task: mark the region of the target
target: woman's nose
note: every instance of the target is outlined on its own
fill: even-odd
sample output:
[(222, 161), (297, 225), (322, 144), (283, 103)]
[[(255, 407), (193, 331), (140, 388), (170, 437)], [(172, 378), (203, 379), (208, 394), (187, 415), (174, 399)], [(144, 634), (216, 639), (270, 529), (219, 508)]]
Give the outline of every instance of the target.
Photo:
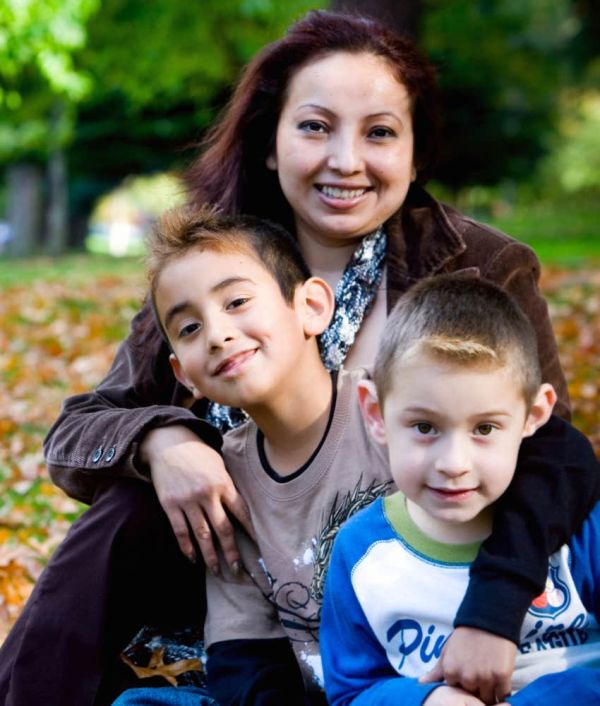
[(327, 163), (330, 169), (345, 176), (355, 174), (361, 171), (363, 167), (363, 161), (359, 141), (355, 135), (348, 133), (340, 133), (329, 140), (329, 151)]

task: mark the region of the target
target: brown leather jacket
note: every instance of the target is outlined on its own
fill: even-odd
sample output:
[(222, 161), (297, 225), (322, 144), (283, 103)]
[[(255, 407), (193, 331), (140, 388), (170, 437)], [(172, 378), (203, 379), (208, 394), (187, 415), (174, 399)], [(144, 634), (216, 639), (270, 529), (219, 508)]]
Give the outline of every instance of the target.
[[(95, 391), (66, 399), (59, 417), (48, 434), (44, 447), (52, 480), (70, 495), (89, 503), (99, 477), (134, 477), (148, 481), (148, 475), (136, 459), (139, 442), (149, 429), (167, 425), (182, 424), (194, 430), (210, 444), (218, 448), (220, 440), (216, 431), (198, 418), (202, 413), (201, 404), (189, 409), (184, 406), (186, 391), (175, 380), (167, 361), (168, 351), (166, 344), (157, 336), (148, 301), (133, 321), (131, 334), (119, 349), (110, 371)], [(425, 277), (445, 272), (461, 272), (490, 279), (512, 294), (528, 316), (536, 330), (544, 380), (554, 384), (558, 395), (557, 414), (569, 419), (569, 399), (546, 304), (538, 291), (539, 262), (532, 249), (500, 232), (476, 222), (434, 199), (420, 187), (413, 185), (405, 206), (385, 225), (388, 234), (387, 275), (388, 288), (387, 301), (389, 311), (401, 294), (417, 281)], [(150, 330), (152, 342), (143, 347)]]

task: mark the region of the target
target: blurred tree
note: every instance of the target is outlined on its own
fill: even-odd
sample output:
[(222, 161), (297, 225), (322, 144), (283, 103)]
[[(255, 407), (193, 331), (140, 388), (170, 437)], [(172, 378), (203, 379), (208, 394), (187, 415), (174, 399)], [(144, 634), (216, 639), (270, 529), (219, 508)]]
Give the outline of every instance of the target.
[(531, 176), (536, 162), (546, 151), (557, 122), (558, 94), (569, 77), (565, 62), (561, 60), (580, 28), (580, 23), (573, 11), (574, 0), (424, 0), (423, 42), (431, 58), (438, 67), (443, 95), (445, 133), (444, 150), (437, 172), (438, 179), (454, 189), (473, 184), (496, 184), (505, 179), (526, 179)]
[(49, 162), (48, 176), (49, 218), (45, 226), (51, 251), (62, 250), (66, 223), (66, 172), (63, 150), (72, 131), (72, 106), (82, 99), (90, 87), (89, 79), (73, 64), (72, 55), (85, 41), (85, 24), (98, 5), (99, 0), (30, 0), (26, 2), (4, 0), (0, 6), (0, 164), (6, 165), (8, 200), (7, 208), (13, 234), (11, 249), (15, 255), (29, 254), (39, 243), (39, 234), (44, 228), (42, 211), (44, 186), (42, 166)]
[(290, 23), (310, 9), (324, 4), (314, 0), (288, 0), (285, 4), (274, 0), (203, 0), (202, 4), (181, 0), (103, 0), (101, 8), (89, 30), (89, 42), (77, 57), (78, 63), (95, 80), (95, 90), (80, 108), (75, 141), (70, 151), (70, 166), (74, 179), (71, 192), (71, 211), (75, 221), (73, 245), (79, 244), (85, 234), (88, 212), (99, 194), (116, 185), (128, 174), (163, 170), (183, 163), (193, 155), (186, 147), (197, 141), (223, 105), (242, 66), (265, 44), (281, 35)]

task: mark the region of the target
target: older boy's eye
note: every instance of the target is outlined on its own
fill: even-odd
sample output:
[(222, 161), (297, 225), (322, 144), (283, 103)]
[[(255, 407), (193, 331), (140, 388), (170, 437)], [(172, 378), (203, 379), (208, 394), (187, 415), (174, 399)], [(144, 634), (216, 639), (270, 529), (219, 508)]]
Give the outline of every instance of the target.
[(249, 297), (238, 297), (233, 300), (227, 305), (227, 309), (233, 309), (237, 308), (241, 306), (249, 301)]
[(179, 338), (184, 338), (192, 334), (201, 328), (201, 324), (199, 322), (195, 322), (186, 325), (181, 328), (178, 335)]
[(435, 430), (432, 424), (424, 422), (419, 422), (414, 425), (415, 429), (421, 434), (426, 435), (432, 434)]
[(485, 424), (481, 424), (476, 427), (476, 433), (480, 435), (488, 435), (493, 431), (495, 427), (492, 424), (488, 423), (483, 423)]

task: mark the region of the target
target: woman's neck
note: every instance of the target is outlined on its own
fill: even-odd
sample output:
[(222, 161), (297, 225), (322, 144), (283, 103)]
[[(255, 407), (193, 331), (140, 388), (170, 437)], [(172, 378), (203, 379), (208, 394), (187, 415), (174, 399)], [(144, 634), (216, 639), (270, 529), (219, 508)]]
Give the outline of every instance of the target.
[(322, 243), (299, 233), (298, 238), (300, 248), (312, 274), (325, 280), (334, 291), (349, 261), (362, 239), (355, 239), (348, 241), (341, 240), (338, 246)]

